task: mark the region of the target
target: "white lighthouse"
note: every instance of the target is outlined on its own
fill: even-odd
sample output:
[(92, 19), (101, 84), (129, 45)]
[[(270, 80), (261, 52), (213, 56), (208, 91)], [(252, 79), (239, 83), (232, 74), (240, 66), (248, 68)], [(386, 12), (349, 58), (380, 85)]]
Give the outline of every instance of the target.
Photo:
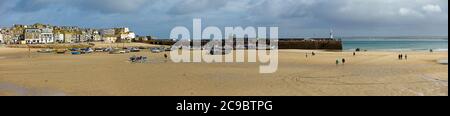
[(330, 29), (330, 38), (333, 39), (334, 39), (333, 29)]

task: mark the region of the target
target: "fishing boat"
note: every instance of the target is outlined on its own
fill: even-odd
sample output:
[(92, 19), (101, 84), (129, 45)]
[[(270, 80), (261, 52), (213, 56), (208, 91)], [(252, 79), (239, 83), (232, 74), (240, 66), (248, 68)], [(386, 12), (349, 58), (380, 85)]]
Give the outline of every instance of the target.
[(81, 52), (77, 51), (72, 51), (71, 54), (74, 55), (81, 55)]
[(109, 53), (110, 54), (124, 54), (127, 52), (124, 50), (122, 50), (118, 48), (116, 48), (112, 49)]
[(159, 48), (152, 48), (149, 50), (153, 53), (161, 53), (163, 51)]
[(55, 53), (60, 54), (65, 54), (67, 51), (68, 50), (60, 49), (55, 51), (57, 52)]
[(55, 51), (52, 49), (42, 49), (37, 51), (40, 53), (51, 53)]

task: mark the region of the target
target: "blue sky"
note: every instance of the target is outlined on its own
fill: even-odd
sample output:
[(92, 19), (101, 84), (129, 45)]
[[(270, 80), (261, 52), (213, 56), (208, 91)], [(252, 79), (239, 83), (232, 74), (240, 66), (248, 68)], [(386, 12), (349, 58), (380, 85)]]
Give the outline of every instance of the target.
[(153, 35), (162, 38), (168, 38), (171, 29), (177, 26), (181, 26), (192, 27), (192, 18), (201, 18), (203, 21), (203, 27), (210, 26), (226, 27), (227, 26), (275, 26), (280, 28), (279, 36), (284, 37), (302, 37), (327, 36), (331, 27), (335, 32), (337, 36), (386, 36), (409, 35), (431, 35), (448, 36), (448, 0), (0, 0), (0, 27), (10, 26), (14, 24), (28, 24), (41, 23), (59, 25), (66, 25), (97, 28), (120, 27), (129, 27), (139, 35)]

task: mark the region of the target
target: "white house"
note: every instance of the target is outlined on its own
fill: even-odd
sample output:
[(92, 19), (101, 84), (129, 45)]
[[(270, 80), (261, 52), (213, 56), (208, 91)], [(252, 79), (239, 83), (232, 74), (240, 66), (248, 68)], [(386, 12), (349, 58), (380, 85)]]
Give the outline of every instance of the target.
[(115, 30), (113, 29), (103, 29), (99, 31), (99, 34), (103, 36), (108, 36), (115, 35)]
[(102, 40), (106, 43), (115, 43), (117, 41), (117, 37), (113, 36), (102, 36)]
[(42, 28), (40, 39), (40, 43), (44, 44), (51, 43), (55, 42), (54, 39), (53, 29), (45, 28), (43, 30)]
[(4, 35), (3, 34), (2, 35), (3, 31), (4, 30), (0, 29), (0, 44), (1, 44), (5, 43), (4, 39)]
[(129, 32), (128, 37), (126, 38), (132, 39), (136, 38), (136, 34), (133, 32)]
[(102, 41), (101, 35), (100, 35), (99, 31), (95, 30), (93, 32), (93, 38), (92, 36), (93, 41)]
[(25, 42), (28, 44), (32, 44), (41, 43), (41, 39), (40, 38), (41, 34), (41, 30), (40, 29), (32, 28), (28, 28), (30, 29), (25, 29)]
[(3, 35), (4, 34), (0, 33), (0, 44), (6, 43), (5, 42), (3, 39)]
[(53, 34), (55, 42), (63, 43), (64, 41), (64, 34), (59, 33), (55, 33)]

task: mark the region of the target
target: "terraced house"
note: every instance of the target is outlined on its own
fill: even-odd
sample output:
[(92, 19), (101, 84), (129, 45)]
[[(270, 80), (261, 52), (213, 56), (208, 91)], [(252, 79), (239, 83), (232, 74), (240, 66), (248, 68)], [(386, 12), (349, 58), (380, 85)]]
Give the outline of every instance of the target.
[(25, 29), (24, 35), (25, 37), (25, 43), (28, 44), (46, 44), (55, 42), (53, 32), (53, 30), (49, 28), (40, 29), (36, 28), (29, 28)]
[(86, 28), (82, 28), (75, 26), (55, 26), (37, 23), (32, 25), (15, 25), (10, 28), (2, 28), (1, 32), (0, 43), (15, 44), (41, 44), (64, 43), (72, 43), (95, 42), (104, 42), (108, 43), (123, 42), (132, 42), (130, 41), (136, 38), (135, 33), (128, 28), (116, 28), (102, 29)]
[(40, 37), (41, 35), (41, 30), (36, 28), (27, 28), (29, 29), (25, 29), (24, 35), (26, 44), (36, 44), (41, 43)]
[[(0, 33), (0, 44), (4, 44), (3, 35), (4, 34)], [(1, 33), (1, 28), (0, 31)]]
[(41, 29), (40, 41), (42, 44), (46, 44), (55, 42), (54, 38), (53, 29), (47, 28), (43, 28), (45, 29)]

